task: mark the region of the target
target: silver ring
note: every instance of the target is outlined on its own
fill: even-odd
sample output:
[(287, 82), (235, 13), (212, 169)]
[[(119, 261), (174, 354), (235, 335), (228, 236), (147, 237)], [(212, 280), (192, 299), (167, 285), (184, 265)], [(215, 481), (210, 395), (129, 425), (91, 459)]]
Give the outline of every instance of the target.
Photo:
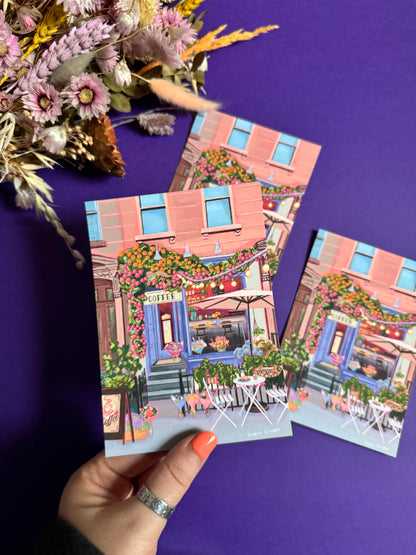
[(146, 485), (143, 485), (139, 490), (137, 494), (138, 499), (154, 512), (161, 517), (167, 520), (173, 513), (176, 507), (172, 507), (156, 496), (152, 491), (148, 489)]

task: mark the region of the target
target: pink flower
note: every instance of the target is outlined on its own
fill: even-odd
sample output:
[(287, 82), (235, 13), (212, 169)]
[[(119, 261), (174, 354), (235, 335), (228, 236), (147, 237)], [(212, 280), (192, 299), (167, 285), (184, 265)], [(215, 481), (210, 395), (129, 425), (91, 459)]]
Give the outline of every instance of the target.
[(20, 48), (17, 37), (11, 33), (9, 26), (5, 23), (3, 13), (1, 13), (0, 18), (0, 71), (4, 71), (4, 69), (8, 67), (12, 67), (15, 62), (19, 57), (21, 53)]
[(25, 108), (29, 110), (35, 121), (42, 123), (50, 121), (50, 122), (54, 123), (58, 117), (58, 116), (62, 114), (62, 101), (57, 90), (51, 85), (39, 82), (28, 89), (28, 94), (23, 97), (23, 103)]
[(57, 0), (57, 4), (63, 4), (64, 9), (75, 15), (84, 15), (87, 13), (93, 13), (98, 11), (102, 8), (103, 0)]
[(168, 33), (175, 46), (177, 53), (181, 53), (185, 50), (186, 46), (195, 42), (197, 34), (195, 30), (191, 29), (191, 24), (187, 23), (182, 17), (182, 14), (176, 9), (164, 8), (159, 10), (154, 19), (153, 24), (157, 27), (164, 27)]
[(19, 24), (23, 31), (27, 32), (31, 32), (35, 29), (37, 25), (36, 21), (37, 21), (38, 17), (35, 11), (27, 7), (23, 6), (23, 7), (19, 8), (17, 12), (17, 16)]
[(66, 99), (67, 103), (76, 109), (81, 118), (85, 118), (90, 119), (94, 117), (99, 117), (100, 114), (106, 113), (110, 100), (108, 89), (98, 77), (96, 74), (82, 73), (81, 75), (72, 77), (69, 86), (65, 88), (62, 94)]

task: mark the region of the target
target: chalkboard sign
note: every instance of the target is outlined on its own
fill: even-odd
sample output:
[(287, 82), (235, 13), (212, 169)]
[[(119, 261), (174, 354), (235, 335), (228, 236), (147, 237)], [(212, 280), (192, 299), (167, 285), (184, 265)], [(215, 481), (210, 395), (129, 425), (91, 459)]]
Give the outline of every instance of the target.
[[(130, 428), (133, 432), (133, 427), (127, 389), (123, 388), (102, 388), (102, 402), (103, 420), (104, 436), (105, 440), (118, 439), (122, 439), (124, 444), (125, 438), (125, 423), (126, 409), (129, 416), (130, 424)], [(134, 442), (134, 433), (132, 433), (132, 438)]]

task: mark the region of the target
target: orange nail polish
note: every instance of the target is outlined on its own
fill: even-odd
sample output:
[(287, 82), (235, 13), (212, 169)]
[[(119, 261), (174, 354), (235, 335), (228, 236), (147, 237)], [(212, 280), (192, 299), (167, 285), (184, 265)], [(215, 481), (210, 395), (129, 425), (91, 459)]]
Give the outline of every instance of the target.
[(214, 433), (209, 431), (199, 433), (192, 441), (191, 444), (194, 450), (199, 457), (204, 460), (208, 457), (213, 450), (217, 444), (217, 437)]

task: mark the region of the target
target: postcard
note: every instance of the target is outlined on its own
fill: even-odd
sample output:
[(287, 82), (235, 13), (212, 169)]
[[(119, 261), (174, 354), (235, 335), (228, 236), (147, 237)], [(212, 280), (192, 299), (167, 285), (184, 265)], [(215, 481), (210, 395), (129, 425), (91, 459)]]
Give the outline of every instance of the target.
[(272, 275), (276, 273), (280, 260), (306, 191), (313, 170), (320, 151), (320, 146), (304, 140), (287, 133), (270, 129), (240, 118), (219, 112), (197, 113), (180, 161), (170, 187), (170, 191), (186, 190), (233, 184), (238, 182), (249, 183), (256, 181), (260, 182), (261, 188), (266, 238)]
[(197, 430), (214, 430), (220, 443), (248, 441), (292, 435), (277, 333), (270, 266), (264, 228), (262, 192), (259, 183), (238, 183), (233, 185), (87, 202), (86, 209), (92, 258), (99, 341), (104, 437), (107, 457), (169, 449), (181, 437)]
[(370, 245), (319, 229), (300, 283), (282, 341), (283, 365), (288, 373), (289, 405), (292, 421), (394, 457), (397, 454), (410, 392), (414, 380), (416, 364), (416, 261), (399, 256)]

